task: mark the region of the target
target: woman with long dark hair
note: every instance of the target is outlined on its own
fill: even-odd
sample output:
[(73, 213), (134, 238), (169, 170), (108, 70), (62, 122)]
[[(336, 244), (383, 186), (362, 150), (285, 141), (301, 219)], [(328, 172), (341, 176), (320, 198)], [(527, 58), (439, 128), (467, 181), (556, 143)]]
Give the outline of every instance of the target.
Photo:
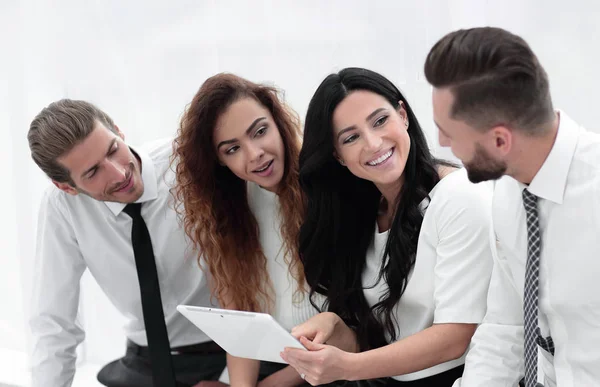
[(325, 78), (309, 103), (300, 158), (300, 182), (307, 199), (306, 217), (300, 233), (300, 254), (303, 260), (306, 280), (311, 289), (311, 297), (320, 294), (327, 298), (327, 309), (292, 331), (310, 351), (286, 349), (282, 356), (313, 385), (338, 380), (356, 380), (390, 377), (386, 385), (411, 386), (450, 386), (462, 373), (465, 355), (472, 335), (485, 314), (487, 290), (492, 262), (488, 239), (491, 193), (490, 187), (470, 183), (464, 170), (432, 157), (419, 123), (406, 99), (392, 83), (380, 74), (365, 69), (348, 68)]
[[(317, 313), (304, 290), (304, 274), (297, 247), (297, 240), (304, 209), (304, 202), (298, 180), (298, 156), (300, 148), (300, 123), (295, 113), (285, 105), (275, 88), (255, 83), (231, 74), (218, 74), (205, 81), (185, 111), (174, 145), (174, 160), (177, 181), (174, 192), (186, 232), (200, 253), (199, 263), (210, 275), (213, 294), (223, 307), (236, 310), (268, 312), (288, 330)], [(228, 368), (231, 386), (255, 386), (260, 378), (259, 386), (296, 386), (304, 382), (292, 367), (281, 369), (281, 364), (263, 363), (259, 369), (259, 361), (236, 358), (228, 355)]]

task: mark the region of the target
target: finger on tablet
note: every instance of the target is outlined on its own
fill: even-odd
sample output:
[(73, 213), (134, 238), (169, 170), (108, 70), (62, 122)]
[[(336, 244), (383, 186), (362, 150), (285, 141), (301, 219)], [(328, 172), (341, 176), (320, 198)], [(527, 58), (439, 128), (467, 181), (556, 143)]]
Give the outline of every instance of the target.
[(318, 344), (324, 344), (326, 340), (326, 337), (324, 333), (320, 331), (321, 332), (318, 332), (312, 341), (313, 343)]
[(324, 348), (324, 345), (310, 340), (305, 337), (301, 337), (300, 340), (301, 344), (302, 344), (310, 351), (316, 351), (320, 350)]
[(315, 334), (319, 334), (305, 324), (302, 324), (297, 326), (293, 327), (290, 333), (297, 339), (298, 339), (303, 336), (311, 338), (315, 337)]

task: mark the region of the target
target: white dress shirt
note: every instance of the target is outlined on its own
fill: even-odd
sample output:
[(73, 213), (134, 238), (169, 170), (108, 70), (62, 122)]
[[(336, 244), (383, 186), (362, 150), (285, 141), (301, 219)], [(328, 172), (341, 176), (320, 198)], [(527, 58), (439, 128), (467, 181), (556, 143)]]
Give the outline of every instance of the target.
[[(284, 259), (284, 246), (280, 231), (281, 221), (281, 215), (279, 209), (279, 200), (277, 195), (260, 187), (256, 184), (249, 182), (247, 187), (249, 206), (257, 221), (259, 228), (259, 236), (262, 248), (267, 260), (267, 270), (273, 285), (274, 295), (274, 306), (270, 313), (288, 332), (295, 326), (302, 323), (319, 312), (311, 305), (307, 292), (297, 292), (298, 287), (297, 282), (292, 276), (289, 270), (289, 266)], [(324, 298), (317, 296), (318, 302), (322, 302)]]
[[(539, 324), (542, 336), (552, 335), (555, 347), (555, 357), (540, 348), (540, 369), (545, 387), (599, 386), (600, 380), (600, 136), (586, 131), (563, 112), (559, 112), (560, 122), (557, 137), (550, 153), (527, 189), (538, 197), (538, 208), (542, 243), (540, 263), (539, 296)], [(493, 203), (493, 232), (490, 237), (494, 256), (494, 268), (488, 296), (488, 311), (483, 323), (475, 333), (463, 378), (454, 385), (465, 387), (515, 387), (524, 373), (523, 348), (523, 303), (525, 268), (527, 257), (527, 239), (526, 216), (522, 201), (522, 191), (526, 186), (509, 177), (504, 177), (496, 182)]]
[[(124, 332), (128, 338), (139, 345), (147, 345), (137, 273), (131, 240), (131, 218), (122, 211), (126, 204), (98, 201), (82, 194), (72, 197), (53, 186), (46, 191), (40, 208), (35, 263), (32, 315), (29, 322), (33, 337), (32, 368), (32, 387), (65, 387), (71, 385), (75, 371), (76, 347), (84, 338), (84, 332), (76, 321), (80, 288), (80, 278), (87, 268), (115, 307), (128, 319)], [(171, 346), (175, 347), (209, 341), (208, 337), (176, 311), (177, 304), (210, 305), (210, 296), (205, 277), (197, 265), (196, 256), (178, 222), (169, 189), (174, 180), (174, 174), (168, 163), (171, 152), (171, 140), (166, 140), (135, 150), (141, 159), (144, 191), (138, 202), (144, 203), (141, 212), (151, 235), (159, 280), (167, 329)]]
[[(488, 242), (492, 192), (489, 184), (473, 184), (469, 181), (465, 170), (461, 169), (449, 174), (436, 185), (429, 194), (430, 202), (425, 198), (420, 207), (425, 211), (418, 242), (415, 264), (410, 274), (407, 286), (394, 311), (397, 322), (397, 341), (412, 335), (436, 324), (449, 323), (480, 324), (486, 312), (486, 297), (492, 269), (492, 260)], [(382, 263), (382, 259), (389, 232), (380, 233), (376, 231), (374, 241), (367, 255), (367, 264), (362, 277), (365, 297), (372, 307), (388, 288), (384, 278), (373, 287), (378, 277)], [(463, 364), (465, 360), (464, 354), (461, 358), (443, 363), (424, 370), (394, 377), (402, 382), (420, 379), (443, 372)]]

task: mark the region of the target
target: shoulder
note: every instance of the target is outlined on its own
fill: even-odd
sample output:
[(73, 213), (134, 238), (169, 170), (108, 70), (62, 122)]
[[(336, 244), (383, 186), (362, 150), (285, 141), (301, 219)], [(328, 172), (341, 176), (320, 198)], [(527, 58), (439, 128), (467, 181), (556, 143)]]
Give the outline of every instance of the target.
[(62, 224), (65, 226), (72, 225), (74, 217), (72, 213), (82, 206), (76, 204), (83, 199), (79, 197), (82, 195), (73, 196), (62, 191), (53, 185), (49, 185), (44, 191), (41, 198), (38, 216), (38, 222), (47, 223), (53, 225), (52, 228)]
[(162, 138), (151, 142), (145, 143), (140, 146), (135, 148), (139, 151), (144, 153), (153, 163), (156, 177), (160, 183), (164, 183), (169, 187), (173, 187), (176, 180), (175, 173), (175, 169), (172, 165), (173, 145), (173, 138), (170, 137), (166, 138)]
[(587, 173), (593, 176), (598, 176), (600, 171), (600, 134), (588, 131), (582, 128), (581, 127), (575, 152), (573, 158), (573, 165), (572, 172), (577, 173)]
[(491, 182), (473, 183), (469, 180), (465, 169), (461, 168), (445, 175), (430, 193), (431, 204), (436, 203), (437, 206), (459, 210), (465, 208), (488, 206), (490, 205), (493, 191), (493, 186)]
[(460, 169), (445, 176), (430, 193), (430, 203), (424, 217), (431, 219), (427, 222), (440, 233), (450, 232), (454, 229), (465, 227), (483, 228), (488, 226), (491, 216), (493, 190), (492, 184), (487, 182), (475, 184), (468, 180), (466, 170)]
[[(565, 201), (567, 197), (577, 208), (581, 208), (581, 202), (586, 201), (591, 212), (592, 208), (595, 214), (600, 214), (600, 134), (591, 132), (581, 129), (579, 136), (577, 145), (568, 175), (567, 186), (565, 193)], [(598, 216), (596, 216), (596, 223), (600, 223)]]
[(174, 138), (170, 137), (158, 139), (147, 143), (145, 143), (138, 147), (142, 151), (146, 153), (152, 159), (157, 166), (164, 163), (170, 163), (173, 152), (173, 139)]
[(52, 184), (51, 184), (44, 190), (41, 201), (40, 209), (52, 212), (60, 212), (64, 214), (70, 212), (69, 207), (73, 207), (75, 201), (79, 200), (78, 196), (69, 195)]

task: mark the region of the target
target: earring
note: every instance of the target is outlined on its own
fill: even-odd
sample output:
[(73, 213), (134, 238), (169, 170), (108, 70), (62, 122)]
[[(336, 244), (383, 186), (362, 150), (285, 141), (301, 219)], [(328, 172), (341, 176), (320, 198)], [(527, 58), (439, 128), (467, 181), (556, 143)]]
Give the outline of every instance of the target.
[(405, 127), (408, 128), (409, 124), (409, 122), (407, 121), (405, 121)]
[(341, 159), (339, 159), (340, 164), (343, 166), (345, 166), (346, 165), (344, 161)]

